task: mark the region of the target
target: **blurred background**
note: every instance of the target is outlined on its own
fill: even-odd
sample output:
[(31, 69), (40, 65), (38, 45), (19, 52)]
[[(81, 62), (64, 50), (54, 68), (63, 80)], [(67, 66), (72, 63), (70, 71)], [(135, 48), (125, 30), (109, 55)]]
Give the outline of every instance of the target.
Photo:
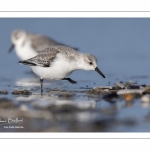
[[(141, 103), (141, 97), (136, 97), (129, 102), (117, 97), (114, 102), (110, 101), (110, 102), (104, 100), (101, 94), (97, 95), (86, 93), (79, 93), (75, 90), (89, 90), (96, 86), (102, 86), (113, 85), (117, 82), (121, 81), (126, 82), (132, 81), (138, 84), (143, 84), (150, 85), (150, 19), (148, 18), (0, 18), (0, 84), (0, 89), (6, 89), (9, 93), (6, 95), (0, 95), (0, 102), (6, 102), (6, 98), (9, 103), (7, 111), (8, 115), (16, 116), (16, 113), (21, 115), (20, 110), (26, 110), (29, 114), (25, 120), (24, 129), (7, 130), (0, 126), (0, 131), (44, 131), (48, 132), (75, 131), (91, 131), (114, 132), (123, 131), (128, 132), (135, 131), (150, 131), (149, 125), (150, 121), (150, 102), (145, 104)], [(27, 66), (18, 64), (19, 60), (14, 50), (12, 53), (7, 53), (12, 43), (11, 40), (11, 33), (17, 29), (22, 29), (32, 33), (35, 33), (47, 36), (61, 43), (78, 48), (80, 52), (87, 53), (91, 53), (97, 57), (99, 70), (100, 69), (107, 78), (102, 78), (99, 74), (94, 71), (87, 71), (79, 70), (72, 73), (69, 77), (78, 82), (75, 86), (65, 81), (56, 82), (54, 84), (44, 80), (44, 92), (48, 92), (42, 97), (39, 96), (40, 88), (39, 77), (37, 77), (31, 73), (31, 69)], [(32, 95), (16, 95), (11, 92), (17, 89), (24, 89), (32, 91)], [(0, 104), (0, 117), (6, 117), (4, 105)], [(53, 88), (60, 87), (61, 90), (71, 90), (67, 94), (60, 91), (49, 91)], [(47, 118), (47, 109), (51, 119), (38, 119), (40, 113)], [(40, 108), (43, 112), (38, 112), (32, 114), (32, 110), (36, 111)], [(10, 106), (16, 106), (12, 114)]]

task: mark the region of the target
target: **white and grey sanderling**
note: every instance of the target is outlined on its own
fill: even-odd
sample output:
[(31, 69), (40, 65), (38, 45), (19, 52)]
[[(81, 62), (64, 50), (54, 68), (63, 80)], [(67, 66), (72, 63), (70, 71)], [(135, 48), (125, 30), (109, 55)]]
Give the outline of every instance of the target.
[(22, 60), (28, 59), (33, 57), (37, 55), (40, 52), (45, 49), (50, 47), (51, 46), (62, 45), (66, 46), (64, 44), (57, 42), (54, 40), (48, 37), (38, 34), (30, 33), (24, 30), (15, 30), (12, 34), (11, 36), (12, 46), (10, 47), (9, 52), (11, 52), (15, 46), (15, 50), (18, 57)]
[(98, 69), (97, 65), (97, 61), (96, 57), (91, 54), (89, 54), (81, 53), (69, 47), (63, 46), (52, 46), (48, 48), (47, 48), (41, 52), (36, 56), (32, 58), (25, 60), (20, 61), (19, 63), (30, 66), (32, 68), (33, 72), (39, 76), (40, 76), (41, 90), (41, 96), (43, 92), (43, 79), (56, 80), (67, 80), (73, 84), (77, 82), (75, 81), (66, 77), (70, 75), (73, 71), (82, 69), (83, 70), (94, 70), (98, 72), (104, 79), (105, 77), (102, 72)]

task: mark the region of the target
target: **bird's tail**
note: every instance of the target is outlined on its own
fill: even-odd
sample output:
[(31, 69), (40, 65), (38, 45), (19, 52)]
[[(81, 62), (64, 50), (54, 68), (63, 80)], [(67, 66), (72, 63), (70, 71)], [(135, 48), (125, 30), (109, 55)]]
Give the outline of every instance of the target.
[(31, 66), (36, 66), (36, 64), (27, 60), (22, 60), (24, 61), (19, 61), (20, 64)]

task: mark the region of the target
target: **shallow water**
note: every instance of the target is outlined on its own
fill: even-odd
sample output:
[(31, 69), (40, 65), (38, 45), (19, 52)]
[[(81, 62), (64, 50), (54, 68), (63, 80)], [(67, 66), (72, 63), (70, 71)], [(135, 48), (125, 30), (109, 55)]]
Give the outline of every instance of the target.
[[(72, 19), (66, 18), (48, 19), (17, 19), (15, 18), (9, 19), (0, 18), (0, 49), (1, 53), (0, 58), (1, 63), (0, 64), (1, 71), (0, 76), (0, 90), (7, 89), (8, 95), (0, 94), (0, 118), (5, 120), (9, 117), (15, 118), (18, 117), (23, 118), (23, 124), (20, 124), (25, 128), (6, 128), (2, 125), (0, 125), (0, 131), (11, 132), (11, 131), (20, 132), (32, 131), (53, 132), (67, 132), (71, 131), (76, 132), (80, 131), (91, 132), (145, 132), (150, 131), (149, 125), (150, 121), (150, 107), (149, 103), (142, 103), (140, 97), (128, 102), (121, 98), (115, 98), (113, 103), (102, 98), (105, 93), (95, 94), (89, 94), (87, 91), (97, 86), (102, 86), (113, 85), (117, 82), (124, 81), (130, 81), (135, 82), (138, 84), (145, 84), (150, 85), (150, 78), (149, 59), (150, 53), (149, 49), (150, 45), (150, 19), (126, 19), (100, 18)], [(48, 80), (44, 80), (44, 96), (40, 97), (40, 87), (39, 78), (35, 75), (31, 73), (31, 69), (29, 67), (18, 64), (19, 58), (16, 56), (15, 51), (8, 55), (8, 50), (11, 44), (10, 35), (14, 29), (24, 29), (31, 32), (40, 33), (51, 37), (58, 41), (71, 46), (79, 48), (80, 52), (93, 53), (97, 58), (99, 67), (106, 77), (104, 80), (100, 75), (93, 71), (77, 71), (70, 75), (73, 80), (77, 81), (77, 84), (71, 84), (66, 81), (49, 82)], [(32, 94), (25, 94), (15, 95), (11, 93), (16, 90), (25, 90), (32, 92)], [(15, 124), (10, 125), (15, 127)]]

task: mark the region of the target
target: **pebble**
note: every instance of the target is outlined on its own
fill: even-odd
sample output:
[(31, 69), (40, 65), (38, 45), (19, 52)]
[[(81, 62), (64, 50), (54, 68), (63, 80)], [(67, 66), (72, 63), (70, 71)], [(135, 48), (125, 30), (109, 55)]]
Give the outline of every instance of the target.
[(129, 101), (133, 100), (134, 96), (133, 98), (133, 95), (129, 94), (125, 94), (127, 95), (124, 95), (124, 99), (127, 101)]
[(19, 94), (24, 95), (29, 95), (33, 93), (27, 90), (15, 90), (11, 93), (14, 95), (21, 95)]
[(6, 90), (0, 90), (0, 94), (4, 94), (7, 95), (8, 93), (8, 91)]
[(145, 95), (141, 97), (141, 101), (145, 103), (149, 103), (150, 101), (150, 95), (148, 94)]
[(121, 90), (117, 91), (118, 96), (119, 95), (126, 94), (135, 94), (136, 93), (141, 94), (146, 90), (144, 89), (124, 89), (126, 90)]
[(28, 111), (28, 107), (25, 105), (23, 104), (18, 108), (22, 111)]
[(125, 89), (126, 88), (123, 84), (119, 83), (116, 83), (116, 86), (120, 87), (121, 89)]

